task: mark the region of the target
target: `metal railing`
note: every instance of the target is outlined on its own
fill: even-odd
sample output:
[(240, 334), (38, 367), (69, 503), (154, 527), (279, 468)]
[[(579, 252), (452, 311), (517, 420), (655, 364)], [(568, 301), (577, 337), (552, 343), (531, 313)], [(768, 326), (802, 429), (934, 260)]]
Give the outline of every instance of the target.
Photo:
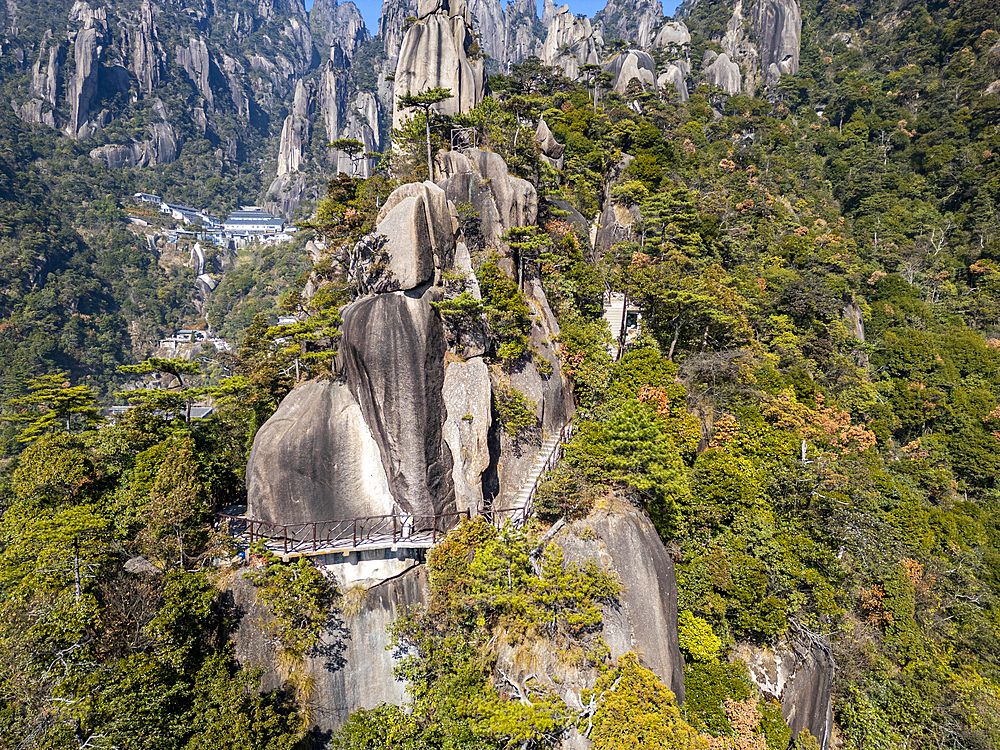
[(561, 429), (556, 443), (544, 462), (540, 471), (535, 478), (524, 505), (511, 508), (483, 510), (480, 512), (488, 518), (492, 524), (499, 527), (508, 521), (518, 527), (523, 526), (534, 511), (534, 501), (538, 489), (548, 474), (562, 458), (565, 445), (571, 438), (574, 430), (574, 423), (571, 418)]
[(265, 542), (269, 548), (284, 555), (313, 553), (340, 548), (350, 549), (381, 544), (392, 546), (407, 542), (434, 543), (462, 520), (471, 516), (467, 511), (437, 515), (391, 515), (287, 524), (279, 524), (238, 516), (223, 514), (217, 515), (231, 537), (245, 538), (250, 547), (259, 540)]

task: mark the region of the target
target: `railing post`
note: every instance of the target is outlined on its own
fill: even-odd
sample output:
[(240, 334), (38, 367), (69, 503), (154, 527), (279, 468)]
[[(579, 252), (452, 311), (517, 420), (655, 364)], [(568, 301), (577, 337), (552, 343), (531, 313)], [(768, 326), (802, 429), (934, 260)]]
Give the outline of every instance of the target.
[(284, 554), (288, 555), (287, 554), (288, 550), (288, 526), (284, 524), (283, 528), (284, 536)]
[(353, 520), (352, 529), (353, 547), (358, 547), (357, 536), (357, 520), (356, 518)]
[(314, 553), (317, 551), (317, 523), (313, 521), (312, 526), (313, 548)]
[(393, 513), (393, 544), (395, 544), (397, 540), (397, 516)]

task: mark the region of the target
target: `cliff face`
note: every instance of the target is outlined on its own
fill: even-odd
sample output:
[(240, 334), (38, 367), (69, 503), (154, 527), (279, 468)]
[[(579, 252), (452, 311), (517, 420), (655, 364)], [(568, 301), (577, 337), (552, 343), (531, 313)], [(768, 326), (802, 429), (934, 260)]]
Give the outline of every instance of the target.
[(620, 2), (620, 0), (609, 0), (606, 6), (594, 16), (594, 26), (601, 31), (602, 36), (606, 39), (621, 39), (632, 42), (637, 46), (644, 49), (650, 46), (657, 29), (664, 19), (662, 4), (659, 0), (647, 0), (637, 3)]
[(406, 93), (417, 93), (433, 87), (442, 87), (451, 90), (452, 97), (435, 106), (441, 114), (454, 114), (467, 111), (483, 100), (485, 84), (483, 58), (468, 56), (473, 39), (471, 14), (464, 0), (423, 0), (418, 9), (419, 18), (407, 29), (400, 48), (396, 66), (393, 106), (393, 128), (399, 128), (413, 114), (408, 110), (399, 110), (398, 99)]
[(561, 67), (567, 77), (576, 80), (579, 76), (579, 69), (584, 65), (601, 63), (600, 56), (603, 49), (603, 40), (599, 31), (594, 29), (589, 19), (585, 16), (575, 16), (569, 11), (568, 6), (562, 6), (547, 23), (547, 33), (542, 54), (544, 64)]

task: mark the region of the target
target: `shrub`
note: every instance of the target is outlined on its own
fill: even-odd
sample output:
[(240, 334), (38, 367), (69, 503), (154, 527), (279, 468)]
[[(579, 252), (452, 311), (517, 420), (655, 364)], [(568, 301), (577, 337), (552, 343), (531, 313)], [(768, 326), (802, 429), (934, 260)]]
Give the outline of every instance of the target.
[(495, 390), (495, 401), (497, 416), (499, 422), (509, 437), (516, 442), (524, 439), (527, 433), (537, 427), (537, 420), (535, 414), (535, 404), (524, 396), (519, 390), (510, 386), (501, 386)]

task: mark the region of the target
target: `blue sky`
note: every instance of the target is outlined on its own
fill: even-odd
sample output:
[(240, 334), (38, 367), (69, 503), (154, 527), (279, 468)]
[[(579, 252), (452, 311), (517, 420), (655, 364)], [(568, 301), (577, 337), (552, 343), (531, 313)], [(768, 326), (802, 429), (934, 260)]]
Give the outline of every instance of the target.
[[(372, 34), (376, 33), (378, 28), (378, 22), (382, 4), (381, 0), (353, 0), (361, 12), (367, 27)], [(592, 16), (605, 6), (607, 0), (570, 0), (569, 4), (570, 8), (574, 13)], [(680, 0), (663, 0), (664, 12), (667, 16), (672, 16), (676, 8), (680, 4)], [(306, 0), (306, 7), (311, 8), (313, 0)], [(566, 4), (555, 0), (557, 5)], [(539, 16), (542, 2), (539, 2)]]

